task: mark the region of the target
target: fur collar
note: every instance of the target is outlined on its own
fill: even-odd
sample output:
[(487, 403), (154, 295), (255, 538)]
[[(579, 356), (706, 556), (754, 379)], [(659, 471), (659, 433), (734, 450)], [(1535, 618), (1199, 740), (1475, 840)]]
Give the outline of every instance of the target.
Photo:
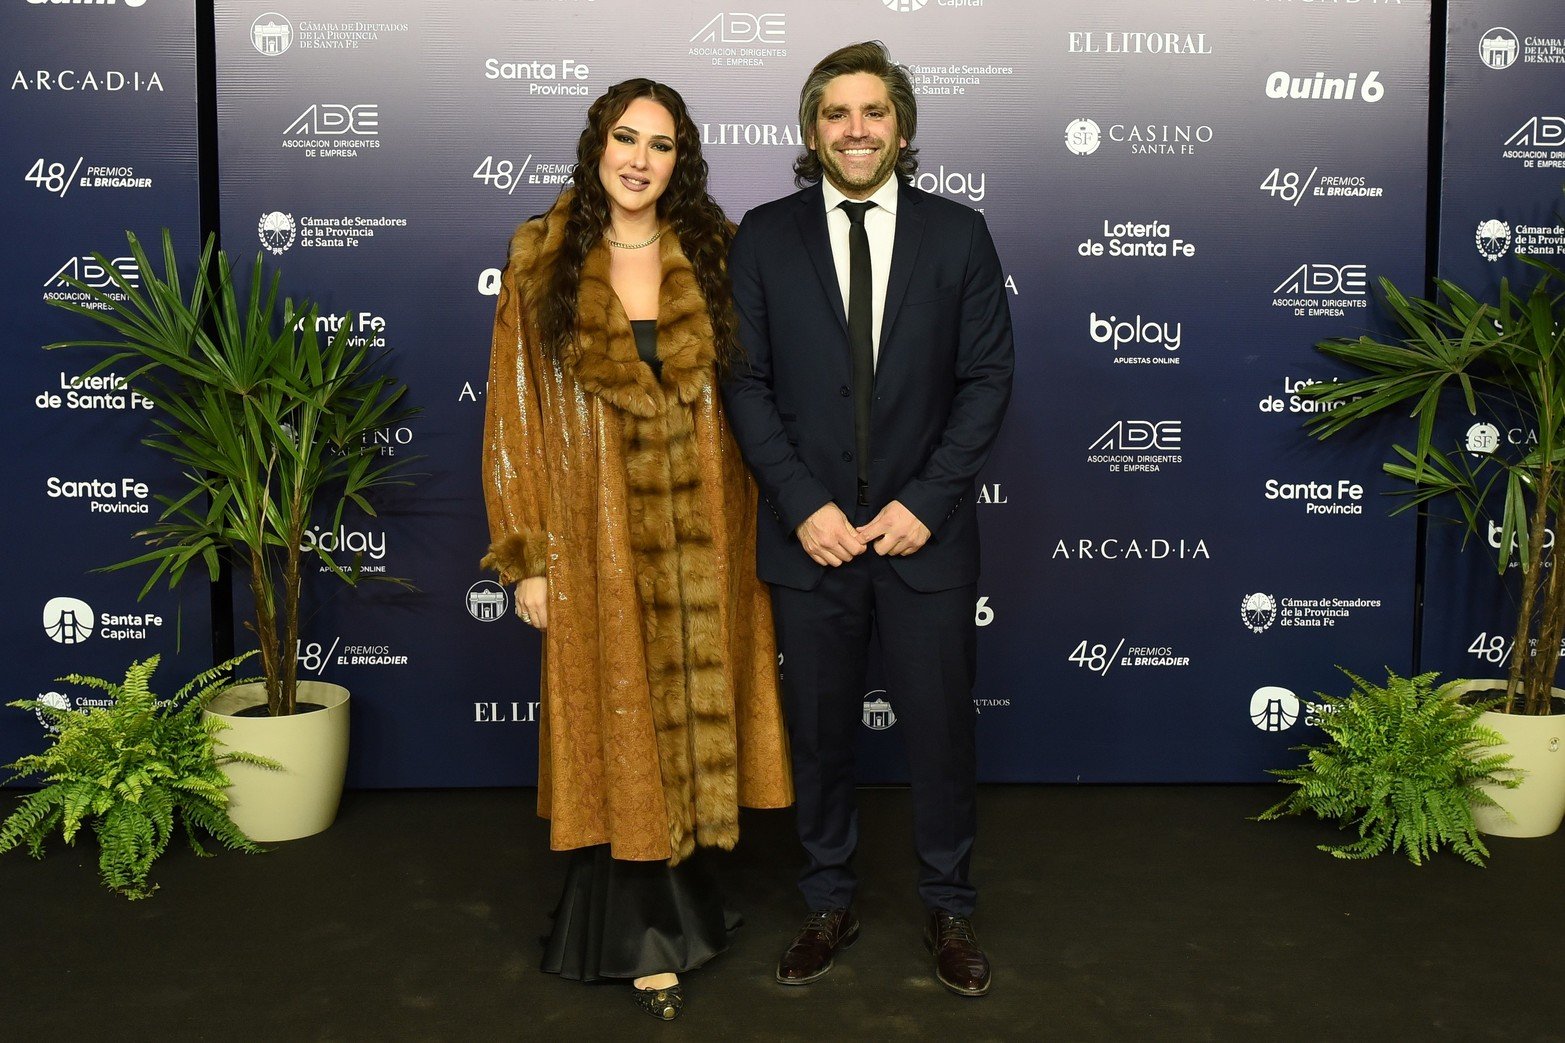
[[(636, 416), (651, 417), (664, 412), (667, 391), (685, 403), (695, 402), (712, 383), (715, 351), (707, 307), (691, 266), (667, 223), (659, 243), (661, 265), (657, 349), (662, 365), (662, 388), (639, 358), (631, 327), (609, 278), (610, 248), (601, 241), (587, 254), (581, 274), (578, 297), (578, 336), (564, 353), (564, 361), (585, 390)], [(546, 277), (562, 244), (571, 191), (565, 191), (547, 214), (523, 224), (513, 238), (509, 252), (535, 330), (538, 299), (547, 289)]]

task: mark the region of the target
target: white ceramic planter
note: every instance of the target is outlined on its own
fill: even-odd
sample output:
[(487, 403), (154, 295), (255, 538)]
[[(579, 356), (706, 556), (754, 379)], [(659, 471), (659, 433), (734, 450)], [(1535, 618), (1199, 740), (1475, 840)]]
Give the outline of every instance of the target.
[[(1565, 715), (1530, 716), (1489, 711), (1483, 716), (1482, 723), (1505, 738), (1505, 745), (1496, 749), (1512, 754), (1509, 766), (1526, 772), (1520, 787), (1513, 789), (1493, 786), (1483, 787), (1504, 809), (1474, 807), (1475, 823), (1481, 832), (1492, 835), (1521, 838), (1547, 836), (1558, 830), (1565, 817)], [(1464, 690), (1473, 691), (1496, 689), (1503, 693), (1505, 681), (1466, 681)], [(1565, 698), (1565, 689), (1553, 688), (1555, 699)]]
[(300, 681), (297, 701), (321, 704), (326, 709), (282, 717), (238, 717), (236, 712), (265, 702), (264, 683), (238, 685), (214, 697), (206, 712), (220, 718), (229, 727), (218, 735), (218, 744), (271, 758), (285, 766), (281, 772), (244, 764), (227, 764), (224, 769), (232, 784), (228, 790), (231, 818), (248, 837), (259, 842), (277, 842), (311, 836), (328, 828), (335, 819), (346, 773), (349, 729), (349, 692), (345, 687), (324, 682)]

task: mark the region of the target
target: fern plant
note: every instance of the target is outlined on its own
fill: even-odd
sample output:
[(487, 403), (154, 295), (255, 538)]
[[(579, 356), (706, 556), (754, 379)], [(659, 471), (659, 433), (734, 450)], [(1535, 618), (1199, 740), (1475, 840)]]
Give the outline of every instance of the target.
[(271, 759), (235, 751), (217, 752), (215, 737), (227, 725), (204, 717), (202, 710), (215, 695), (232, 684), (230, 673), (251, 651), (196, 676), (169, 701), (159, 700), (149, 686), (161, 656), (130, 664), (122, 683), (73, 674), (58, 680), (103, 691), (113, 697), (113, 705), (89, 710), (61, 709), (37, 700), (18, 700), (8, 705), (41, 712), (58, 729), (47, 749), (10, 763), (14, 778), (41, 776), (46, 785), (24, 799), (0, 828), (0, 854), (24, 844), (32, 855), (41, 859), (47, 838), (58, 828), (69, 845), (86, 824), (98, 837), (100, 874), (106, 886), (132, 899), (147, 898), (157, 887), (147, 882), (151, 865), (166, 849), (178, 818), (195, 853), (207, 855), (197, 838), (198, 829), (228, 848), (251, 852), (262, 850), (236, 827), (228, 815), (224, 764), (238, 761), (276, 769)]
[(1346, 697), (1322, 695), (1319, 724), (1327, 741), (1293, 748), (1308, 756), (1303, 766), (1271, 772), (1297, 789), (1257, 817), (1263, 821), (1306, 812), (1357, 830), (1357, 841), (1318, 846), (1338, 858), (1366, 858), (1400, 848), (1416, 866), (1447, 844), (1470, 863), (1482, 866), (1489, 853), (1473, 822), (1472, 805), (1499, 806), (1479, 784), (1516, 788), (1520, 773), (1505, 767), (1511, 756), (1487, 751), (1502, 741), (1498, 735), (1480, 723), (1480, 715), (1498, 702), (1463, 703), (1456, 681), (1435, 689), (1433, 672), (1405, 679), (1388, 670), (1386, 685), (1381, 688), (1343, 669), (1354, 687)]

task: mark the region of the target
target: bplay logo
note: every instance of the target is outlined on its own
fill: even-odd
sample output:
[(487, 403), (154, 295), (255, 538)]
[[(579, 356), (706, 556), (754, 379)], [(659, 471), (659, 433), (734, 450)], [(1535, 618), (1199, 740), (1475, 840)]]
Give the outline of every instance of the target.
[(1259, 729), (1266, 732), (1280, 732), (1289, 729), (1298, 721), (1301, 710), (1300, 701), (1292, 691), (1278, 686), (1265, 686), (1256, 690), (1251, 697), (1249, 708), (1251, 722)]
[(323, 529), (317, 525), (309, 528), (302, 535), (299, 550), (307, 554), (318, 552), (324, 555), (340, 552), (346, 552), (358, 558), (367, 557), (378, 562), (386, 556), (387, 540), (385, 531), (371, 531), (351, 530), (344, 526)]
[(986, 176), (983, 172), (969, 173), (955, 170), (947, 171), (943, 164), (935, 171), (922, 171), (915, 175), (913, 185), (923, 191), (959, 199), (964, 198), (973, 203), (982, 202), (986, 194)]
[(1144, 318), (1139, 313), (1126, 320), (1112, 314), (1102, 318), (1095, 311), (1089, 314), (1089, 335), (1096, 344), (1113, 344), (1113, 349), (1117, 354), (1124, 346), (1147, 346), (1158, 347), (1170, 353), (1179, 351), (1182, 343), (1182, 322), (1161, 322)]
[(504, 617), (509, 605), (509, 596), (505, 588), (493, 581), (481, 580), (472, 585), (466, 593), (465, 602), (468, 613), (475, 619), (481, 622), (493, 622)]
[(1481, 36), (1479, 47), (1479, 56), (1484, 65), (1493, 70), (1505, 70), (1516, 62), (1520, 54), (1520, 42), (1516, 34), (1506, 27), (1499, 26), (1489, 30)]
[(294, 41), (294, 30), (291, 22), (284, 16), (276, 12), (264, 12), (253, 21), (250, 31), (250, 38), (253, 46), (257, 52), (268, 57), (278, 56), (289, 50)]
[(60, 644), (78, 644), (84, 642), (92, 636), (96, 626), (96, 616), (91, 606), (82, 600), (69, 597), (54, 597), (45, 604), (42, 616), (44, 630), (51, 639)]

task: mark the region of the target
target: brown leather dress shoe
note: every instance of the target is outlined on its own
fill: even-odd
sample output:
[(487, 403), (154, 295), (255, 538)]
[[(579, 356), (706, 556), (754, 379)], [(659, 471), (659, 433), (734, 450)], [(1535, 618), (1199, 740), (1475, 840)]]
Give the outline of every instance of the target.
[(970, 920), (944, 911), (936, 911), (931, 914), (925, 933), (926, 945), (935, 956), (936, 976), (940, 983), (953, 993), (967, 997), (978, 997), (986, 994), (991, 984), (992, 973), (987, 957), (978, 944)]
[(835, 954), (851, 945), (859, 935), (860, 923), (851, 910), (840, 908), (812, 913), (781, 958), (776, 973), (776, 981), (786, 985), (804, 985), (815, 981), (825, 975), (832, 967)]

